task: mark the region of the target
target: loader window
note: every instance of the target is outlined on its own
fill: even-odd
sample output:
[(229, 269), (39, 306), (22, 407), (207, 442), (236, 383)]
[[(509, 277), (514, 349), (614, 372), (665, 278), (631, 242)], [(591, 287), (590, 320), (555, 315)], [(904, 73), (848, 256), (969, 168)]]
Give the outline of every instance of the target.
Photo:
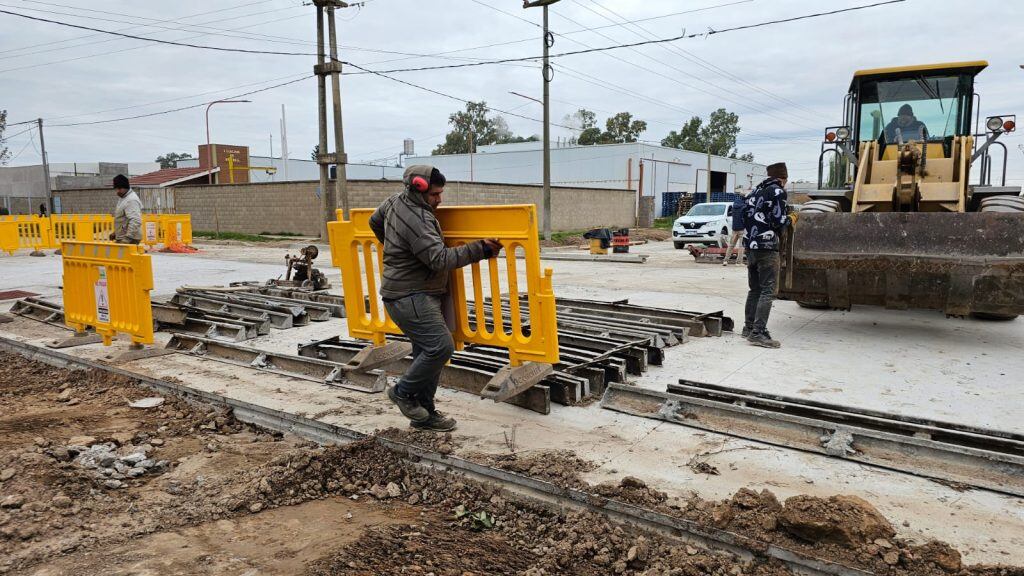
[(926, 130), (929, 141), (942, 141), (947, 137), (964, 134), (966, 108), (970, 98), (970, 76), (929, 77), (919, 76), (889, 80), (867, 81), (861, 86), (859, 140), (876, 140), (883, 135), (887, 143), (896, 143), (898, 127), (904, 141), (921, 139), (922, 129)]

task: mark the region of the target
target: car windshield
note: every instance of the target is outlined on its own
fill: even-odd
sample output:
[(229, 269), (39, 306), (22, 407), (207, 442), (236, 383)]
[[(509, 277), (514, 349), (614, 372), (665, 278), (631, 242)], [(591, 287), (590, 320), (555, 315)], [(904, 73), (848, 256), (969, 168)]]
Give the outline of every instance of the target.
[(724, 214), (727, 206), (720, 204), (697, 204), (690, 209), (686, 215), (689, 216), (716, 216)]
[(859, 137), (862, 141), (878, 139), (883, 133), (888, 143), (896, 142), (899, 136), (905, 141), (922, 139), (922, 134), (926, 133), (929, 140), (939, 140), (959, 133), (958, 129), (963, 117), (963, 110), (970, 96), (965, 88), (969, 85), (962, 76), (933, 77), (918, 76), (913, 78), (867, 82), (862, 86)]

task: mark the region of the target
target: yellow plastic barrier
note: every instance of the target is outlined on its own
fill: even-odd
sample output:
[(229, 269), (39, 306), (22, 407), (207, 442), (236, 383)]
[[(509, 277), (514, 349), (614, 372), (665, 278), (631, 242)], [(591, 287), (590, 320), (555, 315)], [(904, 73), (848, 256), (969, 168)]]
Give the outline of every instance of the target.
[(187, 245), (191, 244), (193, 239), (192, 234), (191, 218), (190, 214), (144, 214), (142, 228), (142, 243), (152, 247), (158, 244), (163, 244), (167, 246), (178, 243)]
[(152, 267), (150, 258), (140, 246), (117, 244), (106, 242), (77, 242), (65, 241), (62, 247), (63, 271), (63, 300), (66, 324), (78, 332), (84, 332), (87, 327), (92, 327), (103, 339), (104, 345), (110, 345), (113, 338), (119, 332), (129, 335), (134, 344), (149, 344), (153, 342), (153, 326), (150, 293), (153, 287)]
[(113, 216), (102, 214), (62, 214), (50, 216), (54, 244), (60, 245), (62, 242), (71, 241), (85, 242), (90, 241), (108, 241), (110, 234), (113, 230), (114, 221)]
[(59, 247), (53, 240), (50, 218), (46, 217), (42, 217), (33, 215), (16, 220), (20, 249), (30, 249), (37, 251), (48, 248), (55, 248)]
[(0, 250), (4, 251), (11, 255), (20, 247), (18, 232), (18, 223), (12, 220), (6, 221), (0, 219)]
[[(501, 255), (452, 272), (450, 289), (454, 306), (455, 328), (452, 335), (458, 347), (468, 342), (508, 348), (512, 367), (528, 361), (553, 364), (559, 361), (555, 305), (550, 269), (541, 270), (539, 238), (535, 205), (507, 205), (503, 206), (464, 206), (438, 209), (436, 214), (448, 246), (457, 246), (485, 238), (498, 238), (504, 249)], [(377, 346), (385, 344), (385, 334), (401, 334), (400, 330), (388, 317), (379, 298), (378, 288), (383, 266), (383, 250), (369, 226), (369, 218), (373, 210), (351, 210), (351, 221), (332, 222), (328, 226), (333, 263), (341, 269), (349, 333), (352, 337), (370, 340)], [(493, 320), (485, 320), (483, 269), (487, 270), (486, 278), (493, 309)], [(520, 300), (523, 295), (528, 299), (529, 331), (525, 330)], [(509, 308), (507, 318), (501, 305), (502, 293), (508, 296)], [(526, 294), (520, 291), (520, 273), (525, 276)], [(517, 249), (525, 252), (525, 259), (519, 262), (516, 257)], [(467, 300), (467, 294), (472, 294), (474, 307)], [(471, 278), (471, 286), (467, 286), (466, 271)]]

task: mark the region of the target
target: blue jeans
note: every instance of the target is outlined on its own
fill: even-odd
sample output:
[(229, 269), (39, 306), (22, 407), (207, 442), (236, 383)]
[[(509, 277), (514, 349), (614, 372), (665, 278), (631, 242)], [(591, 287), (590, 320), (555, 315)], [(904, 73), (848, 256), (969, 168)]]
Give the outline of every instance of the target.
[(398, 326), (413, 345), (413, 361), (406, 373), (400, 378), (396, 387), (396, 392), (403, 397), (415, 399), (431, 413), (435, 412), (434, 400), (441, 372), (454, 352), (454, 344), (451, 334), (442, 314), (442, 296), (417, 293), (398, 299), (384, 302), (384, 307), (391, 318)]
[(780, 266), (780, 255), (778, 251), (770, 250), (749, 250), (747, 254), (748, 276), (748, 294), (745, 307), (745, 327), (751, 328), (754, 333), (766, 332), (766, 327), (776, 293), (778, 277)]

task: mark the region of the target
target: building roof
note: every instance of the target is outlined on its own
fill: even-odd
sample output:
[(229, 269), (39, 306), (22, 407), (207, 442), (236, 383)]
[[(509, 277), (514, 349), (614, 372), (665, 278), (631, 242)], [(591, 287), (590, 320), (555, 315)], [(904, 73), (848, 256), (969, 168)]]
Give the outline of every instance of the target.
[(211, 174), (219, 171), (219, 166), (212, 169), (213, 170), (197, 167), (189, 168), (174, 168), (164, 169), (133, 177), (130, 179), (132, 187), (164, 187), (169, 186)]

